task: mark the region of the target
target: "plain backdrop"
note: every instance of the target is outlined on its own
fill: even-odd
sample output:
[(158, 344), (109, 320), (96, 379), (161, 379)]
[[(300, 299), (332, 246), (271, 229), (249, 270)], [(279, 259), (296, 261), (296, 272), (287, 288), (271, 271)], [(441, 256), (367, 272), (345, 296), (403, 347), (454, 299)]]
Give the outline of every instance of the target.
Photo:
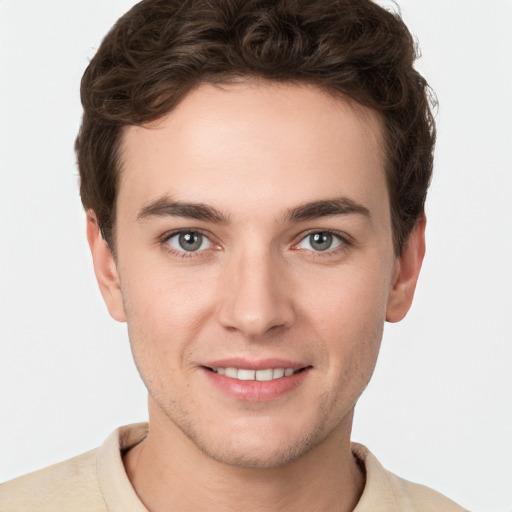
[[(417, 64), (437, 93), (440, 102), (435, 175), (428, 202), (428, 250), (414, 305), (408, 317), (401, 324), (387, 325), (380, 358), (373, 380), (357, 406), (353, 439), (367, 445), (390, 471), (438, 489), (469, 509), (484, 512), (512, 512), (512, 334), (512, 212), (512, 104), (512, 1), (508, 0), (400, 0), (403, 17), (419, 41), (423, 56)], [(146, 420), (146, 395), (131, 358), (125, 325), (111, 320), (98, 292), (86, 243), (73, 146), (81, 115), (78, 90), (82, 73), (111, 24), (134, 3), (129, 0), (0, 0), (0, 482), (97, 447), (117, 425)]]

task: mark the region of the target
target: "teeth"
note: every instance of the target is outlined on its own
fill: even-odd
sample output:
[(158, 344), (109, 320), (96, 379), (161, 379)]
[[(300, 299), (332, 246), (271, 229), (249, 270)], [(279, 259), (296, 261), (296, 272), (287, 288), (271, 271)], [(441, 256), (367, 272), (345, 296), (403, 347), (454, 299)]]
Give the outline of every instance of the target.
[(228, 377), (237, 379), (238, 377), (238, 370), (235, 368), (225, 368), (225, 376)]
[(296, 372), (293, 368), (281, 368), (271, 369), (273, 368), (258, 370), (239, 369), (231, 367), (226, 368), (213, 368), (214, 372), (227, 377), (245, 381), (255, 380), (260, 381), (268, 381), (292, 375)]
[(281, 368), (277, 369), (274, 369), (273, 372), (273, 378), (279, 378), (284, 377), (285, 373), (285, 369)]
[(271, 369), (265, 369), (263, 370), (259, 370), (255, 372), (255, 379), (258, 381), (269, 381), (273, 379), (273, 370)]
[(238, 377), (237, 375), (238, 380), (254, 380), (255, 378), (255, 371), (253, 370), (239, 369), (238, 372)]

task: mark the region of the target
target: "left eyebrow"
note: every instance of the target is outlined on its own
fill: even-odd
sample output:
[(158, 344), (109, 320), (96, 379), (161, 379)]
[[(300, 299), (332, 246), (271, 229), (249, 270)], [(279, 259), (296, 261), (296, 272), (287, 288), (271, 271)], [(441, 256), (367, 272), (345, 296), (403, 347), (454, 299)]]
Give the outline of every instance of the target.
[(296, 222), (336, 215), (344, 215), (357, 214), (371, 219), (371, 217), (369, 209), (357, 202), (347, 197), (339, 197), (337, 198), (329, 199), (310, 202), (300, 205), (287, 211), (285, 215), (285, 221), (292, 222)]
[(194, 203), (175, 201), (168, 197), (163, 197), (141, 208), (137, 216), (137, 221), (153, 217), (173, 216), (210, 222), (222, 224), (230, 223), (228, 217), (218, 210), (211, 206), (200, 203)]

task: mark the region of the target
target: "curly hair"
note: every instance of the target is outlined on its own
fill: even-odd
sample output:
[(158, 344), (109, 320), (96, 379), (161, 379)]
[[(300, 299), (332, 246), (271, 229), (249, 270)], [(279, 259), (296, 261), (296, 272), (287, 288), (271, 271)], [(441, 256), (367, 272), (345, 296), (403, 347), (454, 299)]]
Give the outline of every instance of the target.
[(84, 110), (82, 124), (75, 145), (80, 175), (80, 194), (85, 209), (94, 211), (106, 242), (115, 251), (116, 200), (120, 171), (119, 150), (124, 127), (142, 124), (162, 117), (173, 110), (189, 91), (201, 83), (225, 83), (255, 77), (273, 81), (312, 84), (330, 93), (350, 98), (380, 114), (384, 127), (385, 169), (390, 201), (394, 251), (399, 254), (417, 220), (423, 213), (426, 196), (432, 173), (435, 125), (431, 109), (433, 94), (426, 81), (412, 66), (418, 56), (414, 40), (398, 14), (391, 13), (369, 0), (143, 0), (121, 17), (107, 35), (84, 73), (81, 84), (81, 98)]

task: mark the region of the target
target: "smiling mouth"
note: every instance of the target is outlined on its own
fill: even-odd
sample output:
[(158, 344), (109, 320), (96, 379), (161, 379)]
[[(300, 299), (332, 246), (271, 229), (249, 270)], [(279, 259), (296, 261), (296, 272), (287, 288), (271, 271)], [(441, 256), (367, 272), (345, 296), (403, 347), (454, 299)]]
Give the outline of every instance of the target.
[(230, 378), (242, 381), (270, 381), (290, 376), (302, 372), (311, 367), (310, 366), (298, 369), (288, 368), (273, 368), (254, 370), (240, 368), (228, 367), (225, 368), (221, 367), (216, 368), (204, 367), (209, 371)]

